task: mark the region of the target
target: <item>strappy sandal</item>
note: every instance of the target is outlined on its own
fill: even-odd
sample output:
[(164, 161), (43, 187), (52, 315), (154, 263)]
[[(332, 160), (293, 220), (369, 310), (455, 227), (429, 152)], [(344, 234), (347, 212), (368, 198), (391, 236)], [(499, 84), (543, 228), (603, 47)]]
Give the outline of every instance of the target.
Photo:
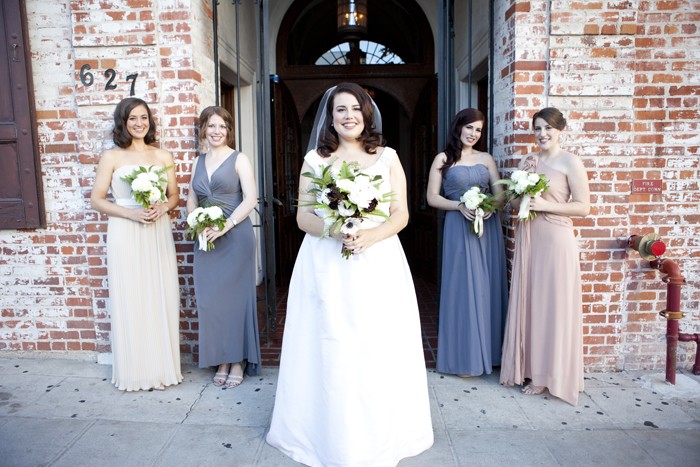
[(213, 380), (213, 384), (216, 386), (222, 386), (227, 382), (228, 374), (229, 376), (230, 365), (226, 365), (228, 367), (226, 371), (217, 371)]
[(536, 386), (531, 383), (521, 389), (521, 393), (525, 395), (539, 395), (543, 393), (547, 388), (544, 386)]
[[(245, 371), (246, 363), (241, 363), (241, 375), (233, 375), (229, 373), (225, 383), (225, 388), (230, 389), (235, 388), (241, 385), (243, 381)], [(233, 368), (233, 365), (230, 367)]]

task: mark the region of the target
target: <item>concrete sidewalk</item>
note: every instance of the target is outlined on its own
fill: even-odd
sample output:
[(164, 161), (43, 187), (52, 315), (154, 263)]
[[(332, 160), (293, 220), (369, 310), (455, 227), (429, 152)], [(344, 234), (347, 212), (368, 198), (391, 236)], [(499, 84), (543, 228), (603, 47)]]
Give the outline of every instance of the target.
[[(276, 387), (277, 369), (264, 368), (261, 377), (247, 378), (239, 388), (227, 390), (212, 386), (212, 372), (189, 365), (183, 366), (184, 384), (161, 391), (125, 393), (110, 385), (111, 367), (85, 361), (29, 358), (0, 354), (0, 466), (23, 466), (300, 466), (265, 443), (264, 437), (269, 425)], [(586, 375), (586, 390), (576, 408), (550, 396), (522, 396), (517, 389), (499, 386), (497, 374), (481, 378), (461, 379), (428, 371), (435, 445), (419, 456), (402, 461), (399, 466), (407, 466), (580, 465), (649, 466), (695, 464), (700, 456), (700, 377), (679, 373), (676, 387), (666, 384), (659, 372), (627, 372)]]

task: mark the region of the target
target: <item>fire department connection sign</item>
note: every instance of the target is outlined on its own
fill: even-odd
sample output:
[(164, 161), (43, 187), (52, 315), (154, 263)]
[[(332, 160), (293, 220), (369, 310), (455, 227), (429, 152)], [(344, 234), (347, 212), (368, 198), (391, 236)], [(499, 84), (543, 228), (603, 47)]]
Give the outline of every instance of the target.
[(631, 194), (662, 194), (662, 185), (663, 181), (659, 179), (653, 180), (638, 179), (636, 180), (632, 180)]

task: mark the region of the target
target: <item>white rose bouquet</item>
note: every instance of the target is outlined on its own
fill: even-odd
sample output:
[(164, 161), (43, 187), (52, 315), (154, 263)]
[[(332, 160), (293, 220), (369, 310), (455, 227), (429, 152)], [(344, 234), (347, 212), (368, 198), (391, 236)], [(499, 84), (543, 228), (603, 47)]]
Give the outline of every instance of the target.
[(511, 175), (510, 179), (506, 179), (500, 180), (495, 183), (507, 185), (506, 196), (508, 201), (518, 198), (522, 198), (518, 218), (520, 221), (530, 220), (536, 217), (536, 212), (531, 212), (529, 206), (531, 198), (538, 196), (543, 192), (547, 191), (549, 182), (545, 175), (521, 170), (516, 170)]
[(127, 175), (120, 178), (130, 184), (132, 192), (132, 197), (145, 208), (149, 208), (153, 204), (166, 201), (165, 186), (167, 186), (167, 178), (165, 174), (170, 167), (161, 167), (151, 166), (147, 167), (139, 166)]
[[(389, 216), (378, 208), (380, 203), (391, 201), (392, 193), (381, 193), (380, 188), (382, 177), (378, 175), (371, 176), (360, 171), (358, 164), (343, 162), (339, 170), (334, 170), (331, 164), (324, 167), (319, 177), (309, 171), (301, 174), (311, 179), (313, 187), (308, 192), (316, 197), (316, 201), (306, 204), (314, 207), (318, 215), (324, 219), (324, 229), (322, 237), (328, 237), (331, 232), (338, 231), (347, 235), (352, 235), (358, 231), (363, 220), (375, 216), (389, 220)], [(341, 254), (347, 260), (353, 253), (343, 246)]]
[(224, 216), (223, 210), (217, 206), (210, 206), (206, 207), (199, 207), (192, 211), (187, 217), (187, 226), (186, 233), (190, 239), (198, 238), (199, 242), (199, 249), (206, 252), (215, 249), (214, 243), (209, 241), (205, 238), (204, 229), (210, 227), (216, 230), (222, 230), (227, 220)]
[(482, 193), (480, 186), (473, 186), (460, 197), (460, 204), (463, 204), (466, 208), (474, 211), (475, 218), (472, 224), (472, 231), (480, 238), (483, 234), (484, 230), (483, 226), (484, 216), (487, 212), (491, 212), (496, 211), (495, 198), (492, 194)]

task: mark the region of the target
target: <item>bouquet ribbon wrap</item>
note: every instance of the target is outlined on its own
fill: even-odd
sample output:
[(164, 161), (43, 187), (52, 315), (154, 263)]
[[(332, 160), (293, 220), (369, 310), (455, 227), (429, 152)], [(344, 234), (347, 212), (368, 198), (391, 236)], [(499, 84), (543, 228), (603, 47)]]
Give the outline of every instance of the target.
[(198, 235), (199, 250), (206, 251), (204, 252), (209, 251), (208, 248), (208, 244), (206, 236), (204, 231), (201, 231)]
[(529, 219), (530, 213), (530, 207), (529, 209), (531, 197), (529, 194), (525, 194), (522, 198), (518, 215), (518, 220), (525, 220)]
[(484, 228), (484, 210), (478, 207), (475, 211), (475, 218), (473, 222), (473, 229), (475, 234), (479, 237), (483, 236)]

